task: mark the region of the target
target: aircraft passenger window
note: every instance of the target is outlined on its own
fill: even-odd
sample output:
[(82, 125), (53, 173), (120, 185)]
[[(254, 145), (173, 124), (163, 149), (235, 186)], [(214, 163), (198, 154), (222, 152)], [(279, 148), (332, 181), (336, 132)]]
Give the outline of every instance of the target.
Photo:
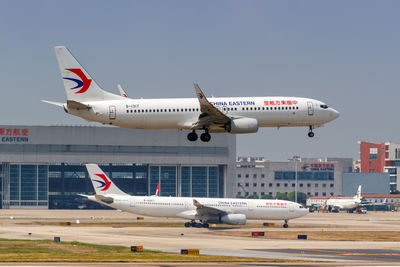
[(323, 104), (325, 105), (321, 105), (319, 106), (323, 109), (327, 109), (328, 107), (328, 105), (327, 105)]
[(249, 110), (248, 106), (247, 108), (246, 106), (246, 110)]
[(145, 112), (147, 113), (148, 111), (146, 108)]
[(264, 106), (263, 108), (262, 106), (262, 110), (265, 110)]
[(289, 107), (289, 110), (291, 110), (291, 107)]
[(189, 110), (185, 109), (185, 113), (186, 112)]
[(164, 112), (167, 112), (167, 109), (164, 109)]
[(199, 108), (197, 108), (196, 111), (199, 111)]
[(155, 108), (154, 110), (153, 108), (153, 112), (156, 112)]
[(297, 111), (299, 108), (300, 107), (296, 107)]
[(159, 112), (159, 109), (157, 109), (157, 112)]
[(235, 108), (235, 111), (237, 111), (237, 108)]
[(150, 110), (149, 108), (148, 112), (152, 112), (151, 108)]
[(169, 109), (169, 112), (171, 112), (171, 109)]
[(142, 109), (142, 113), (144, 113), (146, 111)]
[(138, 110), (134, 110), (134, 113), (138, 112), (136, 111)]
[(275, 106), (274, 110), (278, 109), (276, 108)]
[(129, 113), (129, 110), (127, 110), (127, 113)]
[[(176, 110), (178, 113), (179, 111), (179, 109)], [(175, 110), (174, 110), (174, 111), (175, 111)]]
[(130, 110), (131, 113), (133, 113), (133, 110)]
[(260, 106), (259, 108), (258, 106), (258, 110), (261, 110)]
[(278, 110), (280, 110), (280, 107), (278, 107)]
[(183, 109), (181, 109), (181, 112), (183, 112)]
[(175, 109), (173, 109), (173, 112), (175, 112)]
[(287, 110), (288, 110), (288, 107), (284, 108)]
[(242, 111), (245, 110), (244, 106), (243, 108), (242, 106)]

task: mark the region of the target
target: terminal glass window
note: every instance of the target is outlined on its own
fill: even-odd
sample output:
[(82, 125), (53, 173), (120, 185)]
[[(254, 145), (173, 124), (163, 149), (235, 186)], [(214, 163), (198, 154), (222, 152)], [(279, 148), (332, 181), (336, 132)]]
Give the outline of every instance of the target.
[(190, 175), (191, 177), (190, 171), (190, 167), (186, 166), (185, 166), (181, 168), (181, 196), (184, 197), (188, 197), (191, 195), (190, 190), (191, 186)]
[[(159, 166), (151, 166), (150, 169), (150, 179), (149, 184), (150, 182), (150, 189), (149, 187), (150, 193), (149, 191), (150, 195), (154, 195), (156, 191), (157, 185), (159, 182)], [(160, 192), (162, 189), (163, 188), (160, 188)]]
[(207, 185), (206, 187), (207, 181), (207, 167), (199, 167), (195, 166), (197, 167), (192, 167), (192, 196), (195, 197), (207, 197)]
[(160, 194), (163, 196), (176, 196), (176, 182), (177, 184), (176, 177), (176, 166), (161, 166), (160, 176), (161, 180), (160, 189), (161, 187)]
[(218, 172), (217, 167), (208, 167), (208, 182), (209, 192), (208, 197), (218, 197)]
[(10, 200), (19, 200), (20, 198), (20, 194), (19, 190), (20, 186), (20, 166), (18, 165), (10, 165)]

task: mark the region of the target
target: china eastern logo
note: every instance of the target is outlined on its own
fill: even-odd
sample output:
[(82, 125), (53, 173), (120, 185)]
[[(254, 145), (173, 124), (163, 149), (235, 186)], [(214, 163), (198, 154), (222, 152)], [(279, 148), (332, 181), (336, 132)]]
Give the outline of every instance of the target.
[(103, 181), (99, 180), (92, 180), (97, 182), (101, 185), (96, 188), (101, 189), (101, 191), (106, 191), (110, 187), (111, 183), (104, 174), (94, 174), (97, 176), (101, 178), (102, 180)]
[(76, 83), (77, 84), (75, 87), (69, 88), (72, 90), (77, 89), (81, 89), (78, 91), (74, 93), (78, 94), (83, 93), (87, 91), (92, 81), (91, 79), (88, 79), (81, 69), (65, 69), (77, 75), (80, 79), (71, 78), (67, 78), (63, 77), (63, 79), (70, 80)]

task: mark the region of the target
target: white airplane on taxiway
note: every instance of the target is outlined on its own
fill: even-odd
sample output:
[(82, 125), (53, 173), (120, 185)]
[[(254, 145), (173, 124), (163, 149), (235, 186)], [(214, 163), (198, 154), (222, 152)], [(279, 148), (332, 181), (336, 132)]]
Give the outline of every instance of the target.
[[(137, 214), (158, 217), (183, 218), (191, 221), (185, 223), (185, 227), (204, 227), (208, 228), (209, 223), (221, 223), (233, 225), (242, 225), (246, 224), (247, 219), (262, 220), (285, 220), (284, 227), (288, 227), (288, 220), (300, 217), (308, 214), (308, 210), (298, 203), (282, 200), (260, 199), (240, 199), (218, 198), (178, 197), (166, 197), (158, 196), (158, 188), (155, 196), (131, 196), (120, 190), (96, 164), (87, 164), (86, 166), (92, 183), (95, 190), (95, 195), (90, 196), (82, 195), (101, 204), (120, 210)], [(196, 223), (197, 219), (201, 223)]]

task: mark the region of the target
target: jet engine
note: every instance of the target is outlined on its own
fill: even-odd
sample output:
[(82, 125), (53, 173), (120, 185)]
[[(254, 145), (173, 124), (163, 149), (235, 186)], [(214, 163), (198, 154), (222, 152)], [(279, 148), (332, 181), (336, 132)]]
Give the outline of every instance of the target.
[(225, 129), (230, 133), (236, 134), (245, 133), (253, 133), (257, 132), (259, 127), (258, 122), (256, 119), (252, 118), (238, 118), (232, 120), (227, 124), (225, 125)]
[(228, 214), (221, 216), (220, 220), (222, 224), (223, 223), (233, 225), (245, 225), (246, 223), (246, 215), (242, 214)]

